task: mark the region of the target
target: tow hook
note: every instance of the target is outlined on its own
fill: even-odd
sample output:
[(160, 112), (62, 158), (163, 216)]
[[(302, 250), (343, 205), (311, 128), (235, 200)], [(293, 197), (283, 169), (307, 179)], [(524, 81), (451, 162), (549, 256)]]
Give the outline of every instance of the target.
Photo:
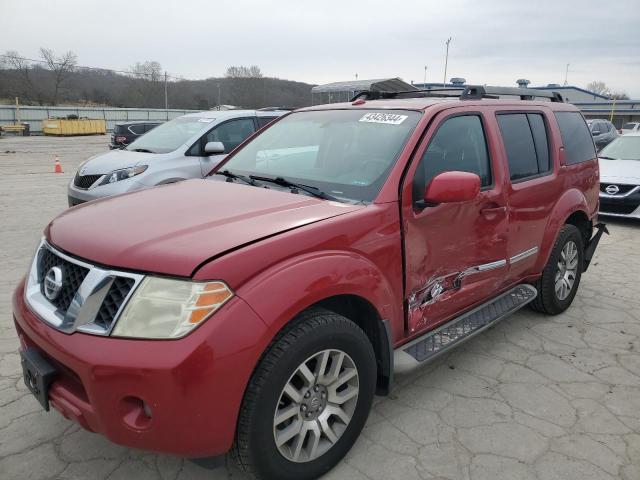
[(603, 233), (609, 235), (609, 231), (604, 223), (599, 223), (595, 225), (597, 231), (591, 239), (590, 239), (585, 247), (584, 254), (584, 266), (583, 271), (587, 270)]

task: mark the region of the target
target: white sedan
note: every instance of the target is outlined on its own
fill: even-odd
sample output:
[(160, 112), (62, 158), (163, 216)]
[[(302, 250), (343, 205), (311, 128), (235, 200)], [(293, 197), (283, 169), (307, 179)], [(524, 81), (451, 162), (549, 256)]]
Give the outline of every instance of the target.
[(621, 217), (640, 218), (640, 132), (633, 132), (617, 138), (598, 153), (600, 169), (600, 214)]

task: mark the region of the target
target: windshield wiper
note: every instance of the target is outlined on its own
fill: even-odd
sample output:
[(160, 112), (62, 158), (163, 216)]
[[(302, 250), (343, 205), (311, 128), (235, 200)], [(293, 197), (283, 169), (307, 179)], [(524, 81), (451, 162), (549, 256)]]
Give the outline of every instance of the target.
[(613, 160), (616, 159), (611, 157), (605, 156), (600, 156), (599, 154), (598, 158), (607, 159)]
[(252, 178), (248, 178), (245, 176), (233, 173), (228, 170), (223, 170), (225, 171), (217, 171), (212, 174), (216, 175), (220, 175), (225, 176), (228, 180), (226, 181), (241, 180), (248, 184), (253, 186), (257, 186), (255, 182), (254, 182)]
[(149, 153), (154, 153), (154, 152), (148, 149), (142, 148), (138, 148), (130, 150), (136, 152)]
[(298, 192), (294, 190), (302, 190), (316, 197), (327, 200), (336, 201), (340, 201), (335, 197), (320, 190), (316, 187), (309, 186), (289, 181), (282, 177), (277, 177), (273, 178), (254, 175), (250, 175), (249, 179), (273, 183), (281, 186), (290, 188), (294, 194)]

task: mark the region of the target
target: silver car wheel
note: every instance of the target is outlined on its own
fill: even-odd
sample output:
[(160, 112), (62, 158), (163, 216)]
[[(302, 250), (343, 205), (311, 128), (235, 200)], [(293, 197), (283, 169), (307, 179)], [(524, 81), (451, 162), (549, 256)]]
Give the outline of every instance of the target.
[(564, 246), (561, 252), (557, 265), (558, 269), (555, 276), (555, 289), (556, 295), (559, 300), (564, 300), (568, 297), (572, 290), (577, 276), (578, 264), (579, 257), (578, 248), (575, 242), (569, 241)]
[(300, 463), (312, 461), (320, 457), (336, 444), (347, 428), (355, 411), (359, 390), (359, 380), (357, 367), (349, 355), (339, 350), (332, 349), (319, 352), (310, 357), (298, 366), (283, 388), (274, 414), (273, 427), (274, 440), (279, 451), (288, 460)]

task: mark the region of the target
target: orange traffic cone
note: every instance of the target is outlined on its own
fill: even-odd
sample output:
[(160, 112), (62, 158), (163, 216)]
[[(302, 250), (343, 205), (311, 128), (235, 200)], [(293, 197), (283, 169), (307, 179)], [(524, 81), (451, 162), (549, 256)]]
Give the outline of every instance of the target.
[(55, 155), (55, 162), (54, 173), (58, 174), (59, 173), (63, 173), (62, 167), (59, 160), (58, 155)]

